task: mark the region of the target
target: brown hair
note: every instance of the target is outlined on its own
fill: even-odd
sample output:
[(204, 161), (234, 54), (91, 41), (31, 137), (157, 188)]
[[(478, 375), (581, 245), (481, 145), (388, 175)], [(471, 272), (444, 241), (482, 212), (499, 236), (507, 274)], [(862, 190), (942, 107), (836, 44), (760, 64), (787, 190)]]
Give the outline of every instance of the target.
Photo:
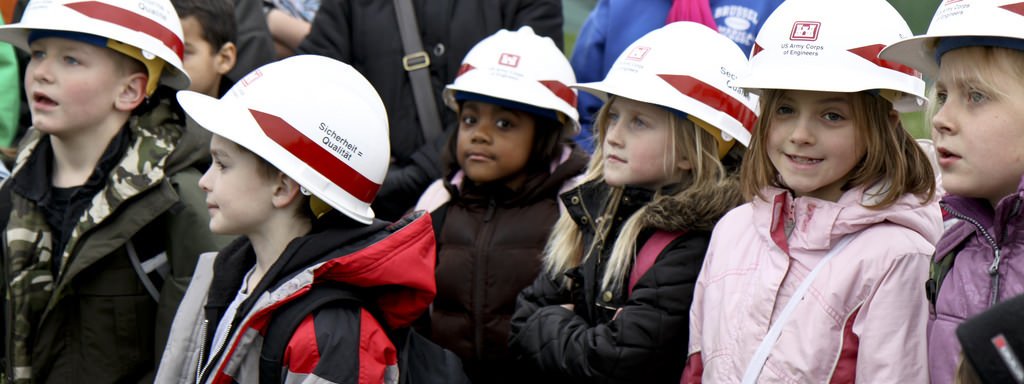
[[(257, 160), (257, 172), (262, 179), (271, 181), (279, 175), (284, 175), (284, 173), (262, 157), (258, 155), (246, 148), (230, 140), (225, 140), (236, 147), (239, 151), (248, 154)], [(310, 196), (301, 193), (301, 203), (296, 213), (296, 217), (309, 219), (312, 223), (316, 218), (310, 207)]]
[[(856, 129), (856, 140), (867, 149), (864, 157), (846, 176), (844, 191), (859, 186), (871, 186), (881, 182), (888, 185), (878, 193), (872, 204), (864, 206), (874, 209), (883, 209), (892, 205), (907, 193), (917, 196), (924, 202), (933, 199), (936, 192), (935, 173), (925, 153), (899, 122), (893, 124), (890, 116), (894, 112), (892, 104), (888, 100), (867, 92), (847, 93), (853, 111), (852, 116)], [(769, 186), (787, 188), (780, 179), (777, 170), (770, 160), (766, 146), (768, 134), (778, 105), (786, 90), (769, 89), (764, 91), (760, 99), (762, 113), (753, 132), (749, 150), (741, 166), (741, 187), (745, 198), (749, 200), (755, 197), (767, 200), (762, 193), (764, 188)]]

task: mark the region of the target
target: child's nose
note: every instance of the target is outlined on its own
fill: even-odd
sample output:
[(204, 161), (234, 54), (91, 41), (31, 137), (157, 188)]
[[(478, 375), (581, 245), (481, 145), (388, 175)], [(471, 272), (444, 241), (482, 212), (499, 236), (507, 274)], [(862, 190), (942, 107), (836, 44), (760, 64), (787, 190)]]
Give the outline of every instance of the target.
[(489, 124), (480, 124), (477, 128), (472, 131), (471, 136), (471, 141), (474, 143), (485, 143), (490, 142), (491, 138), (491, 130), (494, 128)]
[(808, 118), (799, 118), (793, 123), (794, 125), (789, 136), (789, 142), (796, 144), (812, 144), (814, 136), (812, 132), (811, 123)]
[(32, 79), (38, 81), (48, 81), (52, 80), (52, 74), (49, 60), (43, 59), (32, 59), (31, 67), (30, 72)]
[(939, 134), (948, 135), (955, 133), (957, 130), (957, 125), (955, 119), (955, 112), (951, 103), (946, 103), (938, 107), (931, 121), (933, 130)]

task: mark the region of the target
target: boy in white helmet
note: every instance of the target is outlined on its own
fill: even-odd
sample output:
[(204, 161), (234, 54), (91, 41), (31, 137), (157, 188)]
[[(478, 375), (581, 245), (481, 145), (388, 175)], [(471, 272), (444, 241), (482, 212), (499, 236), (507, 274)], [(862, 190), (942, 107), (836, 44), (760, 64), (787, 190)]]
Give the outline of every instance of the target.
[(167, 0), (130, 1), (112, 0), (87, 2), (61, 1), (30, 1), (20, 22), (0, 28), (0, 39), (31, 53), (24, 83), (34, 126), (22, 141), (13, 176), (1, 188), (0, 220), (4, 229), (3, 244), (5, 307), (5, 379), (14, 382), (64, 383), (84, 380), (100, 383), (142, 381), (151, 378), (178, 301), (188, 282), (198, 253), (219, 247), (215, 238), (201, 223), (208, 221), (200, 191), (195, 184), (201, 173), (192, 166), (203, 159), (202, 141), (184, 129), (184, 117), (168, 93), (188, 86), (190, 80), (181, 69), (182, 35), (177, 15)]
[[(351, 66), (322, 56), (298, 55), (259, 68), (242, 79), (219, 100), (189, 90), (177, 95), (187, 113), (214, 135), (210, 145), (214, 163), (198, 183), (206, 192), (212, 232), (242, 236), (216, 254), (204, 254), (175, 319), (156, 382), (243, 383), (317, 382), (340, 383), (394, 383), (398, 374), (413, 374), (405, 365), (399, 371), (400, 352), (387, 333), (406, 328), (428, 308), (434, 296), (435, 243), (429, 215), (411, 216), (395, 224), (377, 220), (370, 206), (388, 169), (389, 156), (387, 118), (384, 107), (373, 87)], [(320, 307), (309, 304), (332, 292), (348, 295), (348, 300)], [(461, 383), (454, 378), (445, 378), (441, 382)]]

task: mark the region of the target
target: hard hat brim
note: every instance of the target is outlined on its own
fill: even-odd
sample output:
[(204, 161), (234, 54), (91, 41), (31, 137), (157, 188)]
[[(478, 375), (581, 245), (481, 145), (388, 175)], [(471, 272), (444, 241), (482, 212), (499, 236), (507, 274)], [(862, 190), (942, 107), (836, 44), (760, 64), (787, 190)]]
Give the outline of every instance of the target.
[[(177, 99), (187, 114), (193, 118), (200, 127), (237, 144), (256, 154), (273, 165), (308, 190), (327, 191), (332, 193), (317, 194), (318, 198), (355, 220), (364, 224), (371, 224), (375, 215), (367, 203), (365, 210), (357, 210), (350, 208), (359, 205), (359, 200), (308, 166), (303, 166), (284, 160), (294, 156), (266, 136), (248, 108), (225, 99), (218, 99), (193, 91), (178, 91)], [(331, 196), (340, 196), (342, 200), (351, 201), (340, 201)]]
[[(676, 110), (683, 113), (689, 114), (717, 128), (730, 137), (722, 137), (727, 141), (735, 139), (745, 146), (749, 145), (751, 134), (741, 123), (724, 112), (714, 109), (687, 95), (676, 90), (663, 80), (649, 76), (632, 76), (628, 79), (613, 79), (607, 78), (603, 81), (595, 82), (574, 84), (573, 87), (596, 96), (606, 103), (610, 95), (614, 95)], [(665, 100), (676, 100), (676, 102), (665, 102)], [(665, 97), (671, 95), (676, 97)]]
[(935, 56), (934, 44), (938, 37), (934, 36), (915, 36), (892, 44), (883, 49), (879, 54), (879, 58), (886, 60), (900, 63), (916, 69), (926, 76), (933, 79), (937, 76), (939, 69)]
[[(87, 33), (103, 37), (111, 33), (104, 31), (96, 31), (84, 32), (71, 27), (58, 24), (27, 22), (20, 22), (13, 24), (0, 26), (0, 40), (9, 43), (25, 52), (31, 52), (28, 42), (28, 34), (33, 30), (48, 30)], [(191, 79), (183, 69), (183, 63), (171, 50), (165, 47), (160, 48), (166, 52), (152, 52), (170, 65), (164, 66), (165, 72), (161, 75), (160, 83), (177, 90), (187, 89), (191, 83)], [(120, 42), (137, 48), (144, 45), (139, 41), (131, 41), (135, 39), (124, 39)], [(145, 35), (139, 33), (140, 38)]]
[[(521, 80), (505, 79), (487, 75), (483, 70), (475, 70), (460, 75), (460, 79), (446, 87), (443, 94), (445, 103), (452, 110), (458, 112), (458, 104), (455, 98), (455, 92), (466, 92), (515, 101), (535, 107), (552, 110), (565, 116), (570, 122), (566, 124), (567, 134), (574, 135), (580, 133), (579, 115), (576, 108), (558, 97), (550, 90), (538, 82), (530, 82)], [(551, 106), (564, 104), (564, 108), (555, 108)], [(565, 84), (566, 88), (571, 84)]]
[(739, 76), (731, 85), (759, 93), (765, 89), (798, 90), (827, 92), (851, 93), (881, 89), (887, 89), (901, 92), (905, 95), (901, 100), (892, 101), (896, 109), (901, 112), (910, 112), (924, 109), (926, 105), (925, 85), (922, 79), (884, 68), (848, 52), (823, 51), (814, 57), (796, 61), (786, 57), (783, 50), (766, 50), (752, 58), (750, 67), (756, 70)]

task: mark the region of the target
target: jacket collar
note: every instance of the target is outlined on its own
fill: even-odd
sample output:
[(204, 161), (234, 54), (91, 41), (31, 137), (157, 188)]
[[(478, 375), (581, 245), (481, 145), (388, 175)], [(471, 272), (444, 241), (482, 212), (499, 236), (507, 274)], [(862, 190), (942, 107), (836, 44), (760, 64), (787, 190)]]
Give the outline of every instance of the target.
[[(793, 197), (788, 190), (772, 187), (765, 188), (762, 192), (767, 201), (757, 197), (751, 202), (754, 212), (754, 222), (758, 232), (767, 240), (778, 245), (783, 249), (826, 250), (846, 235), (858, 232), (870, 226), (884, 222), (896, 224), (916, 232), (934, 245), (942, 234), (941, 214), (936, 201), (922, 203), (918, 197), (909, 194), (902, 197), (894, 204), (884, 209), (874, 209), (863, 206), (877, 201), (880, 192), (886, 189), (884, 183), (867, 188), (859, 187), (847, 191), (835, 202), (809, 197)], [(779, 242), (785, 240), (784, 245)]]

